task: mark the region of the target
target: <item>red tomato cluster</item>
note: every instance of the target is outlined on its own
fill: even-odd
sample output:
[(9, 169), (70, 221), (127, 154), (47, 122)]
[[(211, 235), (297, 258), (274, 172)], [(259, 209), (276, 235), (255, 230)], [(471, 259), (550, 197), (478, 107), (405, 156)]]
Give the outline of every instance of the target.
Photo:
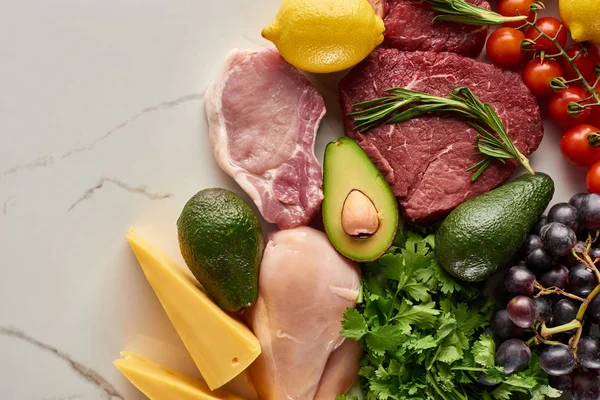
[[(524, 26), (523, 22), (508, 23), (491, 34), (486, 45), (488, 57), (498, 65), (509, 68), (516, 67), (526, 61), (522, 71), (523, 81), (533, 94), (541, 98), (548, 98), (548, 107), (549, 115), (556, 124), (569, 128), (565, 133), (560, 143), (561, 151), (566, 159), (578, 166), (591, 166), (586, 177), (586, 184), (590, 192), (600, 193), (600, 106), (584, 107), (591, 95), (581, 82), (569, 82), (579, 77), (568, 60), (563, 56), (553, 57), (562, 51), (551, 41), (541, 36), (540, 31), (553, 38), (564, 49), (568, 40), (568, 30), (559, 19), (544, 16), (534, 21), (537, 28), (515, 29)], [(564, 51), (572, 58), (579, 53), (573, 62), (587, 83), (593, 87), (598, 79), (596, 69), (600, 64), (600, 49), (593, 45), (583, 49), (577, 42)], [(506, 16), (528, 15), (527, 21), (531, 24), (536, 16), (530, 9), (535, 0), (499, 0), (497, 13)], [(556, 91), (552, 86), (552, 82), (558, 78), (557, 83), (566, 88)], [(532, 60), (527, 54), (541, 55)]]
[[(502, 15), (508, 17), (527, 15), (528, 16), (527, 20), (532, 22), (534, 18), (534, 13), (530, 11), (530, 7), (536, 0), (503, 0), (498, 4), (498, 8), (497, 12)], [(507, 26), (518, 27), (523, 24), (520, 22), (513, 22), (504, 24)]]

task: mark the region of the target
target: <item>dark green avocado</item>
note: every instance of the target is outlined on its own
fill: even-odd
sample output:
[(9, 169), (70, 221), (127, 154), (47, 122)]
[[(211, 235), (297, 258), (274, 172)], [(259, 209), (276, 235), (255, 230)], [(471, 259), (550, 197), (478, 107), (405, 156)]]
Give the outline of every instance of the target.
[(436, 255), (442, 267), (452, 275), (464, 281), (473, 282), (484, 280), (508, 264), (521, 245), (526, 235), (545, 210), (552, 198), (554, 191), (554, 181), (545, 173), (536, 173), (535, 175), (525, 174), (496, 189), (465, 202), (452, 211), (440, 226), (436, 236)]
[(224, 189), (214, 188), (200, 191), (187, 202), (177, 222), (179, 243), (182, 256), (193, 274), (204, 287), (208, 293), (222, 309), (231, 312), (236, 312), (253, 304), (258, 297), (258, 275), (264, 247), (262, 230), (259, 220), (250, 206), (236, 194)]

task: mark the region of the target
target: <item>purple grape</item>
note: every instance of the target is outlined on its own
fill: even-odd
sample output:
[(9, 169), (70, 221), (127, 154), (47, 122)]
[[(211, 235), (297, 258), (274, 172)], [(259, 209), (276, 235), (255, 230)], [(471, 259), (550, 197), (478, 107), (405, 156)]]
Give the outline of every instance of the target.
[(600, 323), (600, 295), (596, 295), (590, 302), (586, 311), (586, 318), (590, 321), (596, 324)]
[(544, 322), (548, 323), (550, 321), (552, 313), (552, 309), (549, 301), (542, 297), (533, 299), (536, 309), (536, 322)]
[(580, 365), (586, 368), (591, 369), (600, 369), (600, 339), (596, 337), (592, 336), (583, 336), (580, 340), (578, 344), (577, 351), (577, 359)]
[(534, 301), (530, 297), (522, 296), (517, 296), (510, 300), (507, 306), (509, 317), (514, 324), (522, 328), (528, 328), (532, 326), (536, 319), (536, 309)]
[(592, 371), (578, 371), (577, 373), (573, 374), (571, 388), (573, 400), (596, 400), (600, 399), (600, 386), (597, 374)]
[(520, 251), (522, 256), (526, 257), (528, 253), (534, 249), (539, 248), (543, 246), (541, 239), (538, 235), (532, 234), (528, 234), (525, 238), (521, 247)]
[(592, 336), (593, 326), (593, 325), (587, 318), (584, 318), (583, 322), (582, 320), (582, 335), (580, 336)]
[(583, 225), (586, 229), (593, 230), (600, 228), (600, 195), (596, 194), (587, 194), (582, 200), (578, 208), (579, 214)]
[(577, 209), (579, 210), (584, 199), (587, 195), (587, 193), (579, 193), (571, 197), (570, 201), (569, 199), (569, 204), (573, 206)]
[(579, 305), (574, 300), (568, 299), (560, 299), (553, 307), (552, 322), (553, 326), (558, 326), (566, 324), (573, 321), (576, 317), (577, 313), (579, 309)]
[(531, 231), (531, 233), (535, 235), (539, 235), (542, 227), (547, 224), (547, 220), (548, 220), (546, 215), (542, 215), (534, 225)]
[(488, 380), (486, 374), (482, 372), (478, 372), (477, 375), (479, 383), (489, 387), (498, 385), (498, 383), (495, 383)]
[(531, 352), (528, 346), (520, 339), (509, 339), (500, 345), (500, 346), (497, 350), (495, 358), (497, 364), (503, 367), (505, 374), (511, 374), (514, 372), (521, 371), (527, 367), (531, 358)]
[(491, 322), (491, 328), (494, 336), (502, 340), (505, 340), (511, 338), (517, 338), (523, 335), (523, 329), (514, 324), (511, 320), (506, 309), (503, 309), (496, 312), (493, 316)]
[(506, 289), (511, 293), (516, 294), (525, 295), (527, 296), (532, 294), (535, 289), (534, 285), (536, 280), (535, 275), (526, 267), (522, 265), (517, 265), (510, 268), (507, 272), (504, 280)]
[(554, 388), (561, 391), (569, 391), (571, 388), (572, 383), (571, 376), (572, 375), (563, 375), (559, 376), (549, 376), (549, 385)]
[(564, 256), (570, 253), (572, 248), (574, 247), (577, 241), (577, 237), (574, 231), (564, 224), (556, 222), (552, 222), (541, 228), (541, 238), (544, 248), (548, 250), (553, 255), (556, 257)]
[(540, 353), (539, 363), (541, 367), (548, 375), (557, 376), (565, 375), (571, 372), (575, 366), (576, 362), (574, 354), (568, 346), (564, 345), (553, 345), (549, 346), (545, 346)]
[(575, 232), (579, 232), (580, 228), (580, 221), (578, 211), (576, 207), (567, 203), (557, 203), (549, 210), (548, 215), (548, 222), (557, 222), (565, 225), (571, 229)]
[(549, 269), (553, 266), (554, 261), (552, 256), (546, 249), (542, 248), (536, 248), (529, 252), (526, 257), (525, 261), (528, 268), (534, 272), (539, 273), (545, 271)]
[(564, 266), (559, 264), (555, 264), (553, 268), (545, 272), (541, 275), (539, 279), (539, 283), (544, 287), (548, 288), (554, 286), (559, 288), (564, 289), (568, 286), (568, 282), (569, 270)]
[(582, 297), (588, 296), (597, 285), (598, 283), (595, 273), (591, 270), (587, 268), (584, 264), (580, 263), (571, 268), (569, 272), (569, 289), (572, 293)]

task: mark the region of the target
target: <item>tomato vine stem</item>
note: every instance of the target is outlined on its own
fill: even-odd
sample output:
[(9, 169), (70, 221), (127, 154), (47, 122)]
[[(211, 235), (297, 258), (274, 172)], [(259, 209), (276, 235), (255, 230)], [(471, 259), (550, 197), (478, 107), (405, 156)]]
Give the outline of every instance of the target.
[[(562, 23), (554, 37), (542, 31), (542, 29), (536, 25), (538, 18), (537, 10), (531, 10), (534, 12), (535, 16), (533, 21), (525, 20), (523, 26), (517, 29), (523, 29), (527, 27), (535, 29), (538, 33), (538, 35), (535, 40), (527, 39), (524, 43), (524, 50), (531, 51), (530, 48), (539, 40), (543, 38), (551, 42), (557, 50), (557, 53), (545, 56), (549, 58), (555, 58), (562, 57), (566, 60), (577, 75), (575, 82), (581, 82), (590, 95), (590, 97), (582, 100), (578, 103), (572, 102), (580, 107), (580, 110), (572, 112), (572, 114), (580, 114), (586, 108), (597, 106), (600, 106), (600, 97), (596, 91), (597, 86), (600, 81), (600, 77), (597, 78), (595, 83), (592, 85), (584, 78), (575, 61), (583, 52), (582, 50), (578, 50), (571, 58), (558, 41), (558, 38), (564, 27)], [(592, 103), (582, 104), (591, 99), (595, 101)]]

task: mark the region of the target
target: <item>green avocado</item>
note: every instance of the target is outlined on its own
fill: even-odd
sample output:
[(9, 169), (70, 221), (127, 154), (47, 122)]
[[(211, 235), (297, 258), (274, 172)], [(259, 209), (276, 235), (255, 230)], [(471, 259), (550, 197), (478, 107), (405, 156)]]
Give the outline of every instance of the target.
[(219, 306), (226, 311), (235, 312), (250, 306), (256, 301), (258, 294), (258, 276), (264, 245), (261, 224), (251, 207), (235, 193), (224, 189), (214, 188), (200, 191), (187, 202), (177, 222), (179, 244), (183, 258), (193, 274)]
[(552, 198), (554, 191), (554, 181), (545, 173), (536, 173), (535, 175), (525, 174), (496, 189), (465, 202), (452, 211), (442, 223), (436, 235), (436, 256), (442, 267), (452, 275), (464, 281), (473, 282), (484, 280), (508, 264), (520, 247), (526, 235), (545, 210)]
[(323, 223), (330, 241), (339, 253), (350, 259), (361, 262), (373, 261), (383, 255), (390, 246), (396, 233), (399, 221), (397, 201), (389, 186), (377, 168), (358, 144), (350, 138), (344, 137), (327, 145), (324, 160), (324, 198), (322, 206)]

